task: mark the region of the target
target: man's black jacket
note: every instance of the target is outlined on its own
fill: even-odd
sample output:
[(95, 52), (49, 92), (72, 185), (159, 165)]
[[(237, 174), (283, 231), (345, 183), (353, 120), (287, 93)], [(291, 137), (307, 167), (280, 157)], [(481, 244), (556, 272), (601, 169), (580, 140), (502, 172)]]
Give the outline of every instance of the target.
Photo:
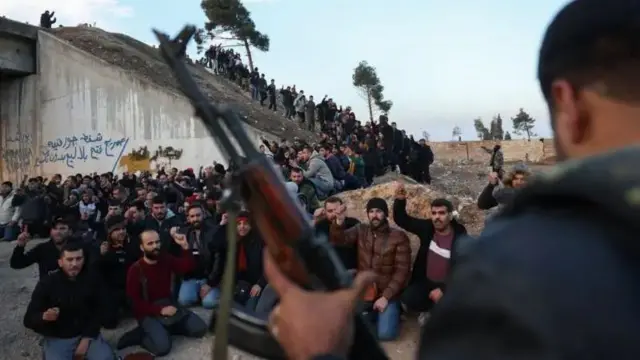
[[(418, 236), (420, 240), (420, 245), (415, 259), (413, 265), (412, 272), (409, 284), (417, 282), (424, 281), (426, 277), (427, 257), (429, 251), (429, 247), (434, 235), (435, 231), (433, 223), (430, 219), (422, 219), (413, 217), (407, 214), (406, 209), (406, 200), (402, 200), (396, 199), (393, 205), (393, 217), (394, 221), (398, 226), (406, 231)], [(450, 268), (452, 269), (457, 259), (459, 243), (461, 238), (467, 236), (467, 231), (464, 226), (453, 219), (451, 223), (454, 233), (454, 238), (451, 247)], [(461, 240), (465, 242), (470, 240)]]
[[(24, 326), (45, 337), (64, 338), (70, 338), (78, 336), (92, 338), (99, 336), (102, 317), (96, 316), (100, 311), (102, 304), (100, 300), (101, 292), (99, 279), (95, 274), (83, 270), (74, 281), (69, 279), (63, 271), (59, 270), (48, 275), (41, 279), (36, 286), (24, 317)], [(57, 321), (46, 321), (42, 319), (43, 314), (47, 309), (55, 307), (59, 308), (59, 315)]]
[(637, 238), (640, 231), (640, 174), (636, 167), (629, 167), (640, 159), (640, 149), (629, 148), (618, 152), (560, 166), (521, 190), (513, 201), (485, 229), (482, 235), (457, 265), (445, 295), (435, 308), (425, 326), (419, 354), (421, 359), (640, 359), (640, 306), (640, 243)]

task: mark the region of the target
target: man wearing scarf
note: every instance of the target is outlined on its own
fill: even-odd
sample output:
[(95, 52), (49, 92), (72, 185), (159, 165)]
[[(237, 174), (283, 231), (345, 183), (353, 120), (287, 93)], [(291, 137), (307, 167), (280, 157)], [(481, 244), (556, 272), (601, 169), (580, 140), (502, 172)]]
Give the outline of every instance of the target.
[(399, 334), (401, 306), (398, 298), (408, 281), (411, 270), (411, 249), (409, 240), (405, 232), (391, 227), (388, 220), (388, 206), (385, 200), (381, 198), (373, 198), (368, 201), (366, 208), (369, 224), (363, 223), (345, 230), (346, 206), (340, 208), (335, 222), (331, 224), (330, 241), (335, 245), (357, 245), (358, 252), (357, 265), (357, 271), (374, 271), (378, 278), (365, 294), (365, 302), (372, 303), (372, 309), (376, 316), (376, 326), (378, 338), (383, 341), (390, 341), (396, 339)]

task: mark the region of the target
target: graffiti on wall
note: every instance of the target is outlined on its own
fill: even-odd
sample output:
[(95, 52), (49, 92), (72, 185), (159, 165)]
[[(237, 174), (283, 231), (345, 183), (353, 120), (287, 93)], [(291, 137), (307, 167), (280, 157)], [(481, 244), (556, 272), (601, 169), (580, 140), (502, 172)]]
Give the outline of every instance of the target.
[(163, 168), (168, 168), (172, 167), (172, 161), (181, 159), (184, 151), (170, 146), (164, 147), (160, 146), (152, 153), (147, 146), (142, 146), (137, 149), (133, 149), (127, 154), (121, 157), (119, 161), (118, 166), (129, 172), (144, 171), (154, 171), (156, 172)]
[(40, 166), (44, 164), (51, 164), (60, 163), (72, 169), (79, 163), (101, 161), (114, 158), (114, 168), (118, 163), (120, 158), (125, 149), (128, 142), (128, 138), (114, 138), (103, 137), (102, 133), (90, 134), (83, 133), (78, 135), (73, 135), (61, 137), (48, 141), (42, 147), (41, 153), (36, 160), (36, 166)]
[(2, 158), (4, 165), (9, 172), (15, 172), (33, 167), (33, 153), (32, 146), (33, 142), (30, 134), (24, 133), (19, 131), (13, 134), (7, 134), (4, 141), (5, 147), (2, 151)]

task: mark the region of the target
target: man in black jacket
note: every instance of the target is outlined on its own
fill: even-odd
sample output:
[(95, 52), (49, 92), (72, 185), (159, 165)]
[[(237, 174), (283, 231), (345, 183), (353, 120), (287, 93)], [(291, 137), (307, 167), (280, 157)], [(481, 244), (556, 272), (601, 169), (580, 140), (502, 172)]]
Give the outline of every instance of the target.
[(401, 301), (410, 311), (427, 312), (437, 303), (443, 295), (446, 287), (446, 283), (456, 260), (458, 243), (467, 233), (466, 228), (457, 222), (453, 216), (453, 206), (451, 202), (442, 198), (434, 199), (431, 203), (431, 219), (423, 219), (412, 217), (406, 213), (406, 190), (404, 184), (397, 182), (393, 210), (393, 217), (396, 224), (406, 231), (417, 235), (420, 239), (420, 246), (416, 257), (414, 261), (412, 273), (409, 283), (402, 294)]
[(182, 252), (173, 240), (170, 233), (170, 230), (175, 227), (179, 227), (183, 224), (175, 216), (168, 218), (167, 215), (167, 206), (166, 199), (161, 196), (157, 196), (152, 199), (151, 212), (143, 221), (142, 225), (145, 230), (154, 230), (159, 234), (161, 242), (161, 249), (165, 250), (172, 254), (177, 256)]
[(141, 257), (140, 243), (139, 238), (133, 237), (126, 232), (126, 223), (125, 218), (121, 215), (114, 215), (109, 218), (105, 224), (107, 236), (107, 241), (101, 244), (100, 253), (99, 268), (104, 284), (102, 288), (104, 296), (106, 299), (103, 314), (103, 327), (110, 329), (116, 328), (120, 320), (129, 312), (130, 308), (126, 295), (126, 278), (129, 267)]
[[(544, 174), (522, 189), (487, 227), (462, 260), (457, 262), (445, 295), (434, 309), (423, 330), (418, 358), (423, 359), (640, 359), (640, 343), (636, 340), (640, 329), (640, 249), (637, 238), (640, 231), (640, 178), (636, 164), (640, 156), (637, 145), (640, 138), (640, 92), (638, 79), (640, 59), (639, 1), (574, 0), (565, 6), (548, 27), (540, 51), (538, 75), (542, 92), (549, 106), (558, 160), (571, 160)], [(363, 273), (353, 289), (332, 293), (306, 293), (288, 281), (268, 258), (265, 271), (271, 285), (286, 296), (269, 324), (291, 358), (308, 358), (330, 354), (324, 358), (345, 358), (349, 348), (348, 333), (359, 290), (365, 289), (371, 278)], [(294, 331), (313, 327), (314, 331)]]
[[(316, 210), (314, 214), (314, 219), (316, 232), (323, 233), (330, 239), (330, 225), (337, 220), (336, 219), (339, 208), (343, 205), (343, 201), (338, 197), (333, 196), (326, 200), (323, 207)], [(357, 269), (357, 246), (335, 245), (333, 246), (346, 269)], [(344, 220), (344, 228), (348, 229), (361, 223), (357, 218), (347, 217)]]
[(89, 360), (110, 360), (115, 359), (114, 351), (100, 335), (101, 317), (96, 315), (101, 306), (100, 295), (100, 282), (97, 278), (85, 265), (84, 250), (79, 242), (70, 242), (63, 246), (59, 254), (58, 262), (60, 269), (42, 278), (36, 286), (24, 317), (24, 325), (44, 337), (43, 350), (45, 359), (71, 359), (77, 357)]
[(212, 245), (218, 225), (210, 221), (205, 221), (203, 208), (198, 205), (191, 205), (186, 212), (188, 227), (183, 229), (177, 230), (186, 236), (189, 248), (193, 255), (196, 262), (195, 268), (184, 275), (178, 293), (178, 302), (182, 305), (186, 307), (201, 303), (204, 308), (211, 309), (215, 307), (218, 303), (220, 292), (219, 287), (211, 287), (207, 282), (212, 271), (215, 272), (222, 262), (223, 254), (214, 247)]
[(34, 263), (38, 265), (39, 278), (42, 279), (48, 274), (58, 269), (58, 262), (60, 254), (60, 250), (67, 242), (71, 235), (71, 231), (68, 222), (63, 219), (56, 219), (50, 231), (50, 240), (39, 244), (25, 252), (26, 243), (31, 239), (26, 225), (18, 238), (10, 260), (10, 267), (17, 270), (26, 268), (30, 266)]

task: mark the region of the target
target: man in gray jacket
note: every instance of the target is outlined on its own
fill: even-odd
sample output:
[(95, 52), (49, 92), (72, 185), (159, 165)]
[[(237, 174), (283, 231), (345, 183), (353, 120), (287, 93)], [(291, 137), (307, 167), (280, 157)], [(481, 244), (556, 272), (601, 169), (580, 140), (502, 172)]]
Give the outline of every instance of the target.
[(298, 159), (302, 162), (303, 173), (304, 177), (312, 182), (315, 186), (319, 198), (326, 198), (334, 188), (334, 179), (330, 170), (321, 155), (316, 152), (310, 145), (305, 145), (298, 155)]

